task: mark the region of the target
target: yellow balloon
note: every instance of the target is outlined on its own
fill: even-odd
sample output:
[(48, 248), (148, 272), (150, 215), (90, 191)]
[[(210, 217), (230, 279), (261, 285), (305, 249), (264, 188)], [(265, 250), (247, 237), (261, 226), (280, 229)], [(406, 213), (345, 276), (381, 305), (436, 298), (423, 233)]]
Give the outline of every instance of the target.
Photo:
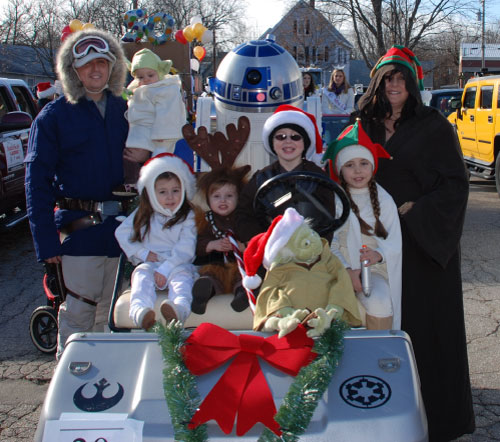
[(188, 42), (192, 42), (195, 36), (193, 30), (191, 26), (186, 26), (183, 31), (183, 34), (185, 38)]
[(95, 29), (95, 25), (91, 23), (86, 23), (82, 26), (82, 30)]
[(198, 41), (201, 41), (202, 34), (208, 29), (205, 27), (200, 23), (196, 23), (196, 24), (192, 26), (193, 30), (194, 36)]
[(81, 21), (77, 19), (74, 19), (70, 21), (69, 26), (72, 32), (77, 32), (75, 31), (81, 30), (83, 25)]

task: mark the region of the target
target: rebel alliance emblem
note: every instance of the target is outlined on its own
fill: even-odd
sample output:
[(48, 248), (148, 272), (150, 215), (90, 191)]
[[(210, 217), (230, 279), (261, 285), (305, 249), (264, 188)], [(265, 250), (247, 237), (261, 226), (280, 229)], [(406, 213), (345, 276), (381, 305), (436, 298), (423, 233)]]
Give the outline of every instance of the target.
[(124, 390), (121, 384), (117, 383), (119, 388), (117, 393), (113, 396), (108, 398), (103, 396), (103, 391), (111, 385), (108, 382), (104, 377), (98, 382), (93, 384), (97, 391), (93, 397), (88, 398), (83, 396), (82, 391), (88, 383), (85, 384), (78, 388), (74, 395), (73, 400), (76, 407), (83, 411), (90, 412), (98, 412), (106, 410), (114, 406), (123, 398)]
[(345, 402), (353, 407), (366, 409), (379, 407), (385, 404), (391, 397), (391, 389), (389, 384), (384, 380), (374, 376), (362, 375), (350, 378), (343, 382), (339, 390), (340, 395)]

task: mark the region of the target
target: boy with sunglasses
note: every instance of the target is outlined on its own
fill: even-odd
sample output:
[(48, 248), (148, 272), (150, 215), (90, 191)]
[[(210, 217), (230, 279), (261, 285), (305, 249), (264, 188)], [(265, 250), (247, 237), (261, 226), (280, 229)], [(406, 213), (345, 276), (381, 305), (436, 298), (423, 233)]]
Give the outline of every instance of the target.
[(60, 306), (57, 357), (61, 356), (67, 338), (74, 332), (102, 331), (106, 323), (120, 249), (113, 234), (118, 224), (115, 218), (125, 210), (124, 204), (113, 196), (112, 188), (123, 183), (122, 157), (129, 126), (124, 116), (126, 104), (121, 95), (126, 75), (125, 57), (118, 41), (106, 32), (93, 29), (73, 33), (66, 38), (57, 55), (57, 74), (64, 90), (64, 96), (47, 104), (36, 118), (32, 126), (26, 159), (26, 196), (31, 229), (38, 261), (61, 264), (67, 292), (66, 301)]
[[(259, 187), (267, 180), (285, 172), (298, 171), (314, 172), (327, 175), (324, 170), (314, 163), (322, 157), (323, 142), (316, 124), (314, 116), (298, 108), (288, 105), (281, 105), (276, 110), (265, 122), (263, 130), (263, 141), (264, 149), (276, 159), (274, 163), (255, 173), (241, 192), (236, 213), (237, 236), (244, 242), (248, 242), (254, 236), (267, 230), (273, 218), (280, 214), (284, 213), (285, 209), (293, 205), (292, 203), (281, 204), (278, 210), (272, 210), (268, 207), (261, 207), (256, 212), (253, 207), (253, 201)], [(301, 184), (305, 193), (311, 194), (331, 213), (335, 213), (333, 193), (324, 187), (304, 180)], [(305, 217), (315, 217), (319, 215), (308, 201), (304, 201), (296, 209)], [(284, 195), (278, 186), (274, 191), (276, 198)], [(331, 241), (333, 233), (324, 235), (328, 241)]]

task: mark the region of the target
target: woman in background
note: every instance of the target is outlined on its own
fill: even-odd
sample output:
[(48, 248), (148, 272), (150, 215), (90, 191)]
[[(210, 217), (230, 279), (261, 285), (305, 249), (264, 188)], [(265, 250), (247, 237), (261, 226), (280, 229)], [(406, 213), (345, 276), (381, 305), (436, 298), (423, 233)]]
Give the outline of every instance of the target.
[(322, 114), (350, 115), (354, 110), (354, 92), (348, 82), (342, 69), (335, 69), (331, 75), (330, 82), (327, 88), (323, 88), (322, 93)]
[(306, 71), (303, 75), (304, 100), (305, 100), (310, 97), (316, 95), (317, 92), (315, 83), (311, 73), (307, 72)]

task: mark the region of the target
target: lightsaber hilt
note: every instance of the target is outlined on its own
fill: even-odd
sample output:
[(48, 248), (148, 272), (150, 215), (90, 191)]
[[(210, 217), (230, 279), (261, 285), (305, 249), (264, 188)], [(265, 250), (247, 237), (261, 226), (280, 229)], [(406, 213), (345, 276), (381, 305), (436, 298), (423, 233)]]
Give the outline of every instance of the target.
[[(368, 298), (371, 294), (372, 287), (371, 278), (371, 270), (369, 265), (370, 261), (367, 259), (361, 261), (361, 278), (362, 288), (363, 294)], [(367, 246), (363, 245), (363, 249), (367, 248), (365, 247)]]

